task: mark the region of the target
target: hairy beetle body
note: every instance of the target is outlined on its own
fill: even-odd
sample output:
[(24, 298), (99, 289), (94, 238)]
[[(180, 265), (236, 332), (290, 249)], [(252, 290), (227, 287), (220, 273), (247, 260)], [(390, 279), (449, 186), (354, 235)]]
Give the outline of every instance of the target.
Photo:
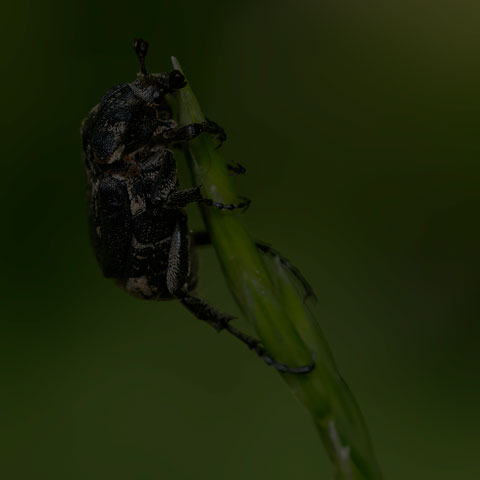
[[(271, 365), (284, 372), (307, 374), (314, 366), (290, 367), (277, 363), (266, 355), (263, 348), (257, 340), (240, 332), (228, 323), (233, 319), (192, 294), (197, 282), (197, 262), (184, 208), (190, 202), (200, 202), (212, 207), (230, 210), (246, 208), (250, 202), (223, 204), (201, 197), (200, 188), (180, 189), (174, 156), (168, 147), (173, 143), (187, 141), (204, 132), (215, 134), (222, 142), (226, 139), (223, 129), (213, 122), (194, 123), (178, 129), (165, 96), (187, 85), (181, 72), (147, 74), (144, 61), (148, 46), (144, 40), (135, 40), (134, 47), (141, 64), (141, 71), (134, 82), (127, 84), (117, 84), (107, 92), (90, 112), (81, 129), (87, 182), (90, 235), (95, 254), (104, 276), (112, 279), (129, 293), (139, 298), (159, 300), (179, 299), (196, 317), (208, 323), (218, 331), (225, 329), (245, 343)], [(311, 289), (298, 270), (267, 245), (260, 244), (259, 249), (276, 256), (298, 277), (310, 295)], [(244, 168), (237, 164), (232, 170), (244, 174)], [(205, 243), (205, 235), (197, 235), (198, 242)]]
[[(164, 101), (156, 108), (145, 103), (128, 84), (119, 84), (109, 90), (91, 112), (82, 129), (89, 196), (89, 219), (91, 240), (99, 263), (105, 277), (114, 279), (131, 294), (148, 299), (163, 299), (174, 298), (167, 288), (166, 281), (171, 240), (177, 224), (186, 223), (186, 213), (180, 208), (161, 208), (157, 199), (162, 196), (167, 199), (170, 194), (180, 188), (176, 176), (176, 167), (172, 152), (164, 145), (150, 143), (154, 134), (161, 135), (162, 131), (176, 128), (173, 120), (165, 118), (169, 108)], [(196, 275), (189, 271), (189, 289), (194, 286)]]

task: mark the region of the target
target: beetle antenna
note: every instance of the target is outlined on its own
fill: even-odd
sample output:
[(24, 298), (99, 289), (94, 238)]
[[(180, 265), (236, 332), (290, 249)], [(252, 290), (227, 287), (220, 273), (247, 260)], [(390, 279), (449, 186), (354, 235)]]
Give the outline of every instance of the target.
[(145, 65), (145, 59), (148, 49), (148, 42), (143, 39), (139, 38), (135, 38), (133, 42), (133, 47), (136, 54), (139, 60), (140, 64), (140, 70), (143, 75), (147, 75), (147, 71)]

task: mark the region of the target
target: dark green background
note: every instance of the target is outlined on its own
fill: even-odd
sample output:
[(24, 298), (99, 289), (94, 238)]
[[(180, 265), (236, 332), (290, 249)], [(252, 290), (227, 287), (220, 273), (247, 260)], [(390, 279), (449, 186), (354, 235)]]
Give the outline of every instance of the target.
[[(228, 130), (225, 156), (248, 167), (248, 176), (236, 179), (239, 190), (254, 200), (245, 220), (255, 237), (271, 242), (299, 265), (315, 287), (319, 300), (316, 311), (337, 359), (366, 416), (383, 470), (389, 479), (472, 479), (480, 476), (479, 451), (479, 231), (480, 3), (466, 0), (179, 1), (159, 2), (14, 2), (2, 8), (2, 284), (0, 475), (6, 479), (302, 479), (331, 478), (330, 466), (308, 416), (275, 373), (227, 335), (217, 335), (174, 302), (150, 303), (131, 299), (100, 275), (87, 239), (84, 182), (79, 131), (80, 121), (111, 84), (134, 79), (138, 67), (130, 46), (133, 36), (143, 36), (151, 42), (148, 64), (154, 72), (169, 69), (169, 55), (178, 56), (205, 111)], [(213, 252), (204, 251), (200, 293), (228, 311), (238, 311), (226, 290)], [(194, 209), (192, 226), (201, 225)]]

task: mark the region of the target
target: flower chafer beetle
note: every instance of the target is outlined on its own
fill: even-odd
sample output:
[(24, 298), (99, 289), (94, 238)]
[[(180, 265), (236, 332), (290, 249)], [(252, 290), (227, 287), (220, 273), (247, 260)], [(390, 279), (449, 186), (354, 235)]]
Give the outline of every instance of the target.
[[(130, 294), (144, 299), (163, 300), (177, 299), (198, 318), (213, 326), (217, 331), (226, 330), (238, 338), (280, 371), (294, 373), (308, 373), (314, 366), (290, 367), (276, 362), (268, 356), (259, 341), (243, 333), (231, 325), (232, 316), (221, 312), (193, 294), (197, 281), (197, 266), (194, 245), (209, 243), (206, 233), (193, 234), (189, 232), (184, 206), (193, 202), (202, 203), (214, 208), (232, 210), (248, 208), (249, 200), (243, 200), (236, 204), (222, 204), (203, 197), (199, 188), (180, 189), (174, 156), (169, 146), (192, 139), (204, 132), (215, 135), (222, 144), (226, 137), (223, 129), (213, 122), (194, 123), (178, 129), (165, 96), (187, 85), (184, 76), (177, 70), (167, 73), (148, 73), (144, 64), (149, 44), (141, 39), (135, 39), (134, 49), (140, 62), (140, 70), (134, 82), (113, 85), (90, 112), (81, 129), (88, 190), (90, 236), (97, 260), (105, 277), (113, 279)], [(283, 265), (291, 270), (303, 284), (307, 296), (314, 293), (297, 269), (266, 244), (257, 244), (261, 250), (279, 258)], [(237, 165), (231, 168), (239, 173), (244, 173), (243, 167)]]

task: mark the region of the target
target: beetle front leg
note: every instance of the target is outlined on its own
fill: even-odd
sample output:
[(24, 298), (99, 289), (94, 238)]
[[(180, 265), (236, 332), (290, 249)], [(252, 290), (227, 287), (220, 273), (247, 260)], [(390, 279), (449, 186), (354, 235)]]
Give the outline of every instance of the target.
[(215, 136), (219, 141), (218, 149), (226, 141), (226, 134), (223, 128), (216, 123), (210, 120), (204, 121), (206, 122), (193, 123), (180, 128), (176, 130), (168, 130), (163, 135), (164, 140), (167, 144), (192, 140), (204, 132)]

